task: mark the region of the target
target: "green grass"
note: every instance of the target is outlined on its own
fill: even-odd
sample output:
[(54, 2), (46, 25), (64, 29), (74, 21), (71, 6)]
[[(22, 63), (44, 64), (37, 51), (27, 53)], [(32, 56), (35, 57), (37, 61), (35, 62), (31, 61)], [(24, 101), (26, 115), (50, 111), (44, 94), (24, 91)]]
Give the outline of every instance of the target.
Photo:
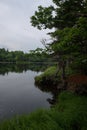
[(62, 122), (61, 124), (63, 125), (63, 129), (65, 127), (66, 129), (65, 130), (69, 129), (70, 130), (87, 130), (87, 97), (85, 96), (78, 96), (72, 93), (68, 92), (64, 92), (60, 94), (59, 97), (59, 105), (58, 103), (55, 107), (56, 112), (58, 109), (58, 114), (60, 111), (60, 118)]
[(43, 85), (41, 86), (46, 85), (54, 85), (58, 84), (59, 78), (60, 77), (55, 77), (56, 75), (57, 70), (56, 66), (52, 66), (54, 67), (50, 67), (44, 71), (45, 72), (40, 75), (35, 77), (35, 84), (38, 85)]
[(1, 122), (0, 126), (0, 130), (87, 130), (87, 97), (85, 96), (79, 96), (69, 92), (63, 92), (59, 95), (57, 104), (55, 106), (48, 110), (39, 110), (35, 112), (30, 114), (30, 115), (21, 116), (13, 118), (13, 119), (2, 122)]

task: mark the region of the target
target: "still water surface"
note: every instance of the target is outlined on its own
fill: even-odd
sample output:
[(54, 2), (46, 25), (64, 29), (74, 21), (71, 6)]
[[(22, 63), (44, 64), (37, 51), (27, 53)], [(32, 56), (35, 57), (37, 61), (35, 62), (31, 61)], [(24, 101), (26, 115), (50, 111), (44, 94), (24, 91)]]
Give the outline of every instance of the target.
[(41, 108), (49, 108), (50, 106), (49, 102), (47, 100), (48, 98), (52, 98), (52, 94), (50, 93), (43, 92), (36, 87), (34, 83), (34, 77), (40, 73), (38, 73), (34, 71), (28, 70), (20, 73), (14, 72), (9, 72), (2, 75), (1, 73), (0, 76), (0, 119), (4, 119), (12, 117), (16, 115), (26, 114)]

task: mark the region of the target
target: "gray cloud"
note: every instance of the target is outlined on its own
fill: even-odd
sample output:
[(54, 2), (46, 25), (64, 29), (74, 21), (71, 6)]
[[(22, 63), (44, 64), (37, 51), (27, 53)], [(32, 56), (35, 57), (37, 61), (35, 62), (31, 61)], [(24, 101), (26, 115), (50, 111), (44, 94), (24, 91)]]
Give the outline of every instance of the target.
[(46, 6), (50, 4), (51, 4), (51, 0), (19, 0), (0, 0), (0, 48), (3, 47), (7, 48), (11, 50), (20, 50), (27, 51), (31, 49), (34, 49), (38, 47), (42, 47), (42, 44), (40, 42), (41, 39), (47, 37), (46, 34), (49, 31), (47, 30), (40, 31), (35, 28), (32, 27), (30, 23), (30, 18), (34, 13), (34, 12), (37, 8), (38, 5), (41, 5)]

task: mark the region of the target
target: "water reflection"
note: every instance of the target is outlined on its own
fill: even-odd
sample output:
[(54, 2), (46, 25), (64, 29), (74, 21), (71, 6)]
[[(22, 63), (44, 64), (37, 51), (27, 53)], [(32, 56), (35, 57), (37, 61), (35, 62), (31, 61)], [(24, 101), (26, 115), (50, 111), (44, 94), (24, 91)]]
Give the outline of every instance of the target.
[(59, 90), (57, 86), (37, 86), (36, 84), (34, 85), (42, 91), (45, 92), (49, 92), (53, 95), (52, 96), (51, 98), (47, 98), (47, 101), (50, 103), (48, 104), (54, 105), (56, 102), (58, 95), (61, 91), (62, 90)]
[[(36, 63), (31, 62), (31, 63), (24, 64), (14, 63), (16, 64), (10, 63), (1, 63), (0, 66), (0, 75), (8, 75), (10, 71), (11, 72), (22, 73), (28, 71), (26, 70), (31, 70), (37, 72), (43, 72), (47, 67), (48, 69), (48, 67), (53, 65), (53, 63), (48, 63), (50, 64), (46, 63), (40, 63), (36, 62)], [(51, 104), (55, 104), (58, 94), (59, 93), (61, 92), (57, 89), (57, 86), (37, 86), (35, 83), (35, 87), (39, 88), (41, 91), (51, 93), (53, 95), (52, 98), (48, 98), (47, 101)]]
[(37, 88), (34, 83), (34, 77), (36, 76), (46, 69), (47, 66), (48, 68), (48, 64), (43, 65), (39, 63), (34, 64), (30, 63), (31, 64), (0, 64), (0, 119), (4, 119), (12, 117), (15, 115), (26, 114), (36, 110), (36, 109), (43, 108), (49, 108), (50, 106), (49, 101), (50, 103), (49, 99), (52, 99), (52, 93), (51, 95), (50, 91), (42, 91), (42, 90)]
[(32, 63), (22, 63), (24, 64), (20, 63), (21, 64), (17, 63), (0, 63), (0, 75), (4, 75), (10, 73), (8, 72), (12, 72), (21, 73), (25, 71), (26, 72), (28, 70), (37, 71), (35, 72), (40, 72), (41, 70), (41, 72), (45, 70), (47, 67), (51, 65), (52, 64), (40, 63), (35, 62), (37, 63), (30, 62)]
[(50, 97), (48, 98), (47, 99), (47, 100), (51, 106), (52, 108), (54, 104), (55, 106), (56, 100), (58, 103), (57, 98), (58, 100), (58, 96), (64, 89), (65, 91), (64, 85), (63, 87), (59, 87), (61, 86), (61, 83), (57, 84), (59, 85), (53, 86), (47, 85), (49, 86), (41, 85), (43, 86), (35, 84), (36, 87), (40, 89), (40, 90), (44, 92), (48, 92), (52, 94), (52, 95), (51, 99)]

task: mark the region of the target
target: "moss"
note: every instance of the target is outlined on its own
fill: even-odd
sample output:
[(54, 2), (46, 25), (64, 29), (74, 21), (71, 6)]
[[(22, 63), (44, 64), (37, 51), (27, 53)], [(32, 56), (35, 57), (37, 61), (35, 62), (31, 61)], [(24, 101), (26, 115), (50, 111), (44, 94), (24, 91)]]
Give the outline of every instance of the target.
[(56, 78), (56, 74), (57, 70), (56, 66), (52, 67), (51, 67), (46, 70), (45, 71), (45, 72), (40, 75), (35, 77), (35, 84), (38, 85), (52, 85), (50, 86), (54, 85), (57, 85), (59, 81), (59, 77), (57, 76)]

